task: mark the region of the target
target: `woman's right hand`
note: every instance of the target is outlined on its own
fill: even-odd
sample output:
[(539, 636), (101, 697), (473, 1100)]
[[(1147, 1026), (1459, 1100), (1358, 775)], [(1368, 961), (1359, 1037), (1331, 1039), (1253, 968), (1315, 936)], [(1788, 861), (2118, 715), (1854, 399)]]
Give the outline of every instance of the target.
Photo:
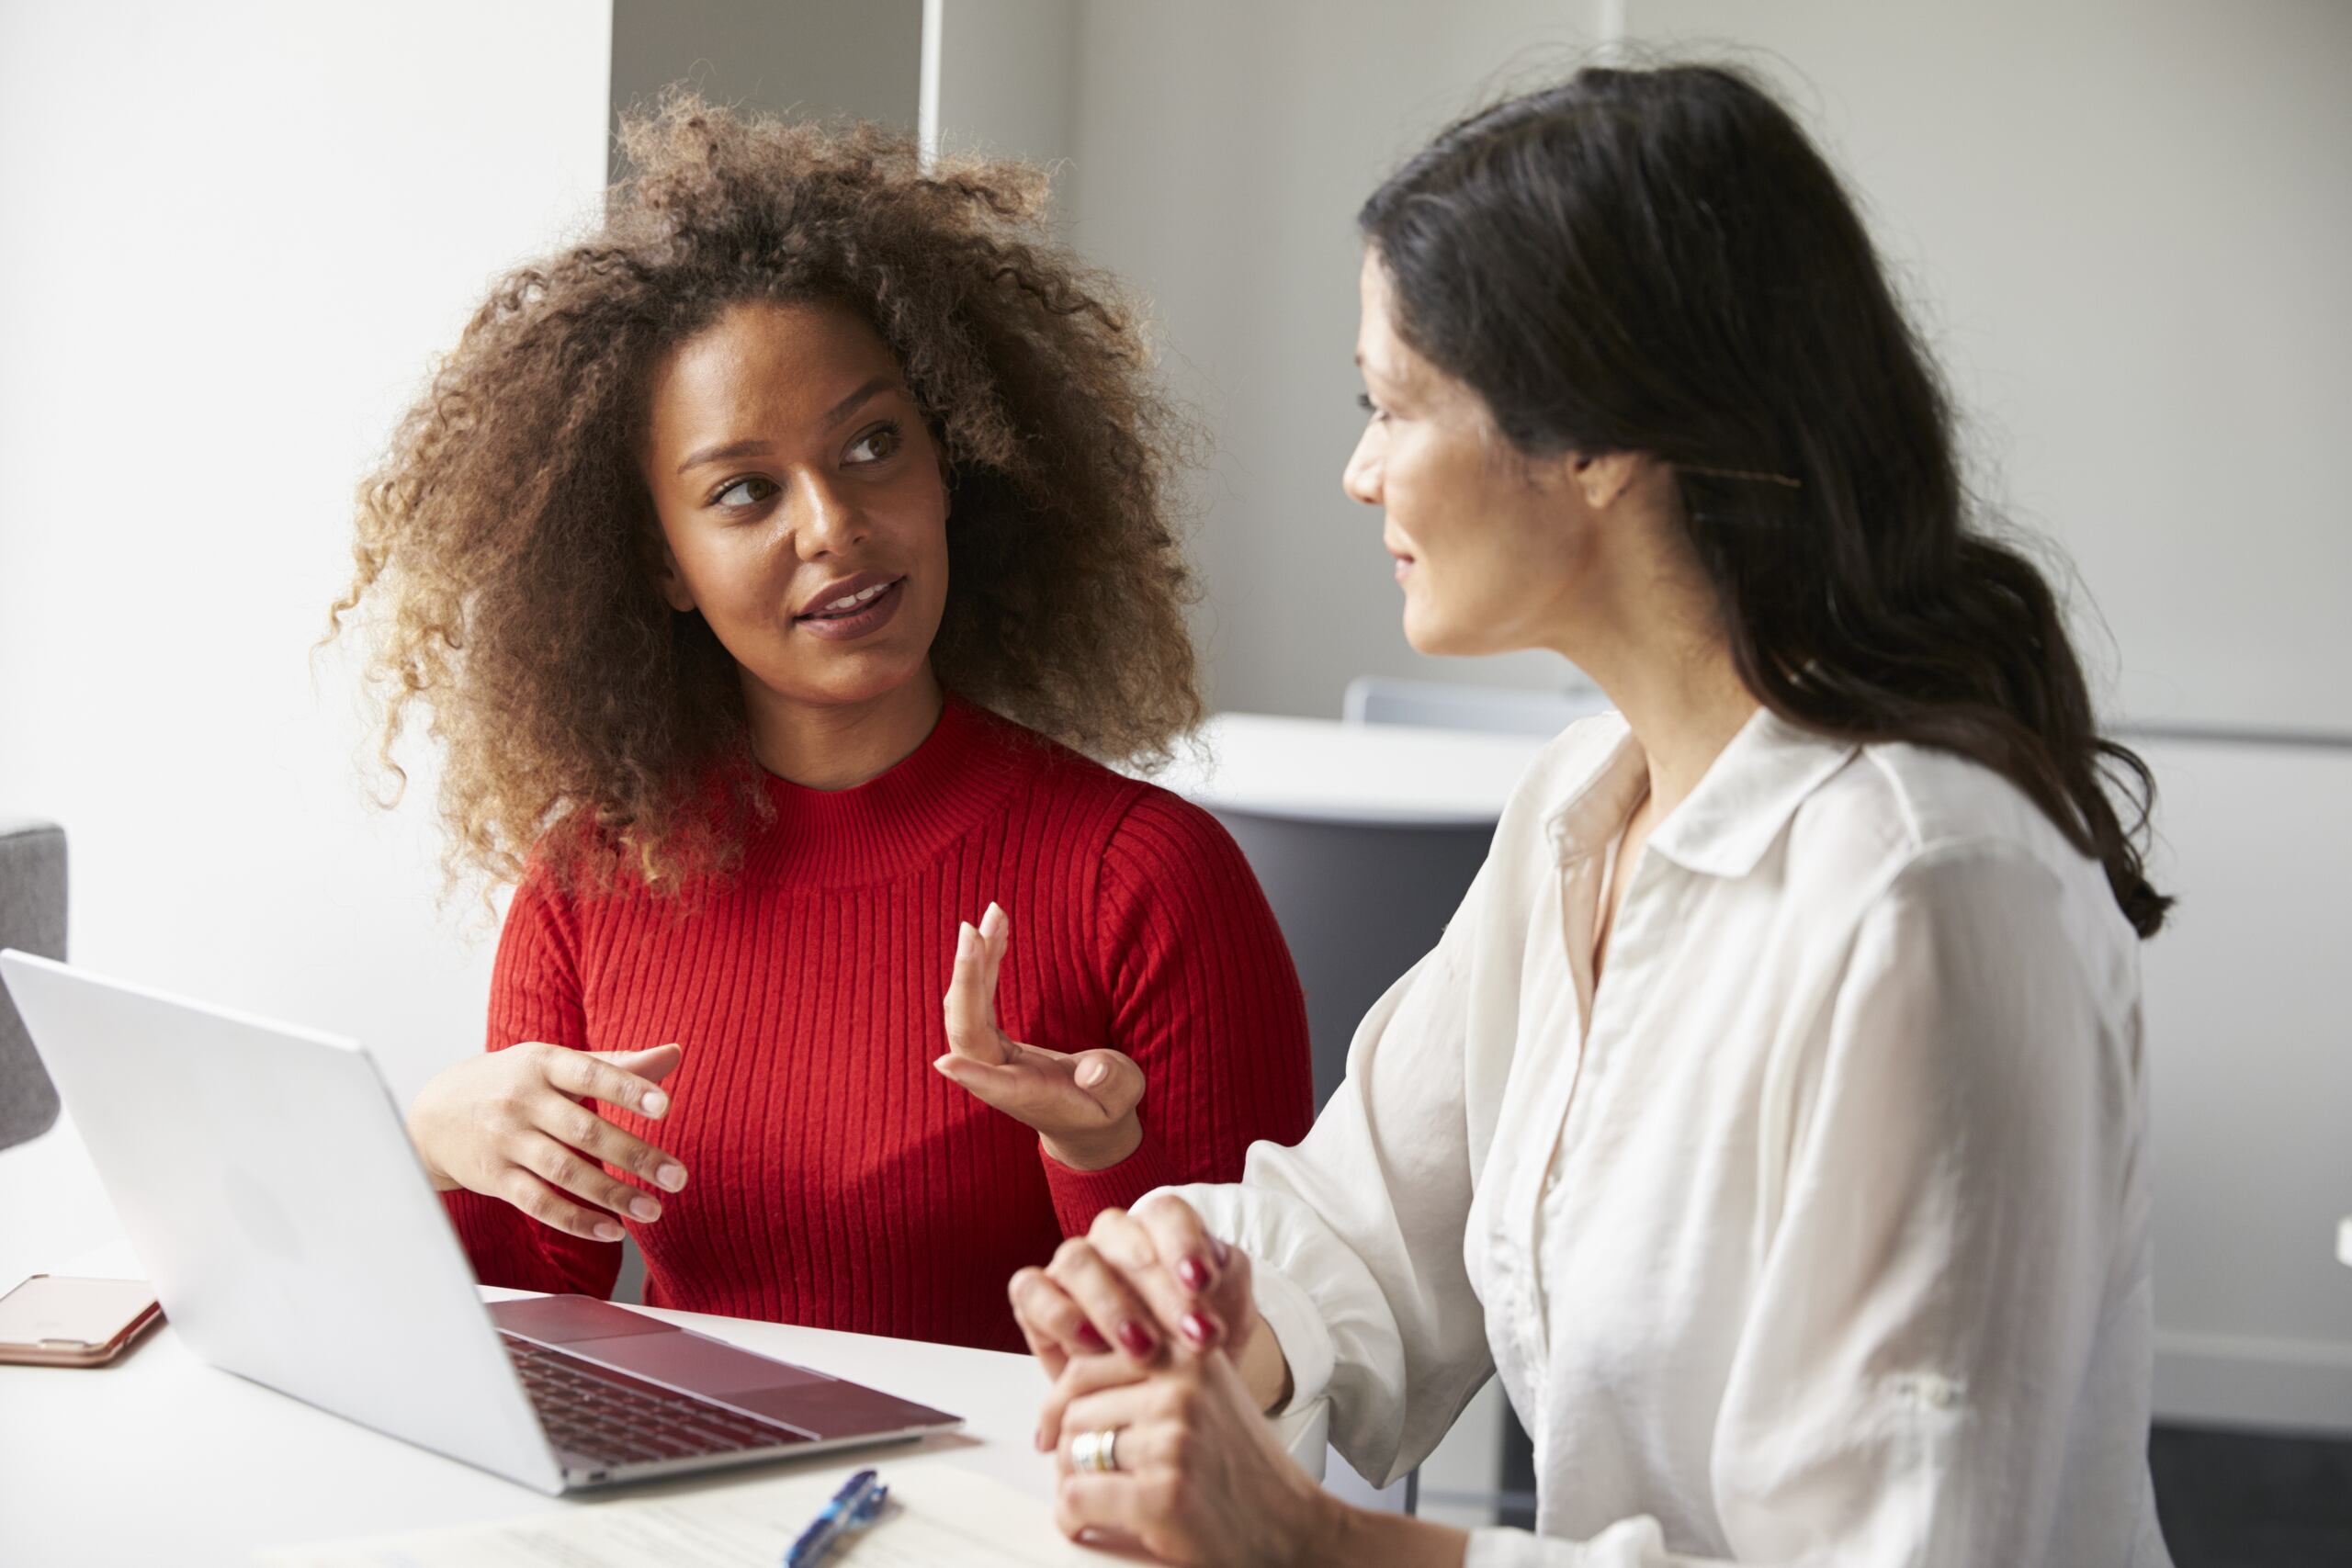
[(663, 1191), (676, 1191), (687, 1179), (683, 1162), (601, 1117), (584, 1101), (596, 1100), (658, 1121), (668, 1110), (668, 1097), (656, 1087), (683, 1059), (676, 1043), (628, 1052), (580, 1052), (542, 1043), (526, 1042), (465, 1060), (435, 1076), (420, 1093), (407, 1115), (409, 1135), (437, 1190), (465, 1189), (505, 1201), (544, 1224), (582, 1238), (616, 1242), (623, 1235), (616, 1213), (650, 1223), (661, 1215), (659, 1199), (607, 1173), (605, 1163), (629, 1172)]
[(1130, 1212), (1108, 1208), (1097, 1215), (1086, 1237), (1065, 1239), (1048, 1266), (1021, 1269), (1008, 1287), (1012, 1304), (1031, 1349), (1057, 1386), (1040, 1419), (1040, 1448), (1050, 1448), (1058, 1427), (1062, 1373), (1073, 1359), (1083, 1358), (1099, 1367), (1116, 1357), (1136, 1375), (1160, 1361), (1170, 1339), (1180, 1337), (1196, 1350), (1223, 1349), (1232, 1357), (1263, 1409), (1277, 1404), (1287, 1391), (1288, 1369), (1271, 1333), (1264, 1333), (1250, 1286), (1250, 1258), (1208, 1233), (1195, 1210), (1174, 1196), (1160, 1196)]

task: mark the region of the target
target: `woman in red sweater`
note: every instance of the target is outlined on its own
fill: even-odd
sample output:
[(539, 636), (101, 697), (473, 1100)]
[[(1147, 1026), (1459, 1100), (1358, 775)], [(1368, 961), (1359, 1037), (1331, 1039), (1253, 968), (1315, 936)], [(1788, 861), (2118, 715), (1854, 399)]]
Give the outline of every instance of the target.
[(1182, 608), (1189, 579), (1161, 511), (1169, 434), (1128, 318), (1035, 230), (1043, 188), (1027, 170), (974, 164), (923, 172), (901, 139), (748, 120), (682, 99), (624, 132), (632, 166), (596, 235), (503, 281), (474, 318), (363, 495), (352, 608), (376, 613), (390, 755), (411, 702), (428, 705), (457, 859), (517, 883), (492, 977), (488, 1052), (441, 1072), (412, 1108), (410, 1132), (485, 1281), (608, 1295), (627, 1231), (644, 1252), (650, 1303), (1010, 1349), (1023, 1346), (1001, 1281), (1115, 1206), (1166, 1182), (1235, 1179), (1250, 1141), (1299, 1136), (1311, 1114), (1304, 1005), (1279, 930), (1235, 845), (1204, 812), (1082, 756), (1150, 757), (1200, 716)]

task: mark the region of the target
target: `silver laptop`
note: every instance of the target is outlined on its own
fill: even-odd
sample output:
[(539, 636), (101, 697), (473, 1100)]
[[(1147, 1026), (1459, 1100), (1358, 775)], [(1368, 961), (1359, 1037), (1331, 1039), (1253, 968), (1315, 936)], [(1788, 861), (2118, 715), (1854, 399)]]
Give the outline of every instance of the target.
[(356, 1043), (187, 1002), (15, 951), (0, 952), (0, 974), (61, 1093), (178, 1337), (205, 1360), (377, 1430), (551, 1494), (919, 1436), (960, 1427), (960, 1418), (813, 1371), (765, 1358), (623, 1307), (573, 1294), (483, 1304), (451, 1226), (406, 1137), (403, 1121), (375, 1063)]

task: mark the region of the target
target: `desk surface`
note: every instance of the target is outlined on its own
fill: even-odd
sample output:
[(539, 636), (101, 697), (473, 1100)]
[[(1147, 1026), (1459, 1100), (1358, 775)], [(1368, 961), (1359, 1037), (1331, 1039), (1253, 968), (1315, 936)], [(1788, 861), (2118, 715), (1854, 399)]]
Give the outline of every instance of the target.
[[(0, 1366), (0, 1562), (11, 1564), (136, 1564), (142, 1568), (245, 1563), (271, 1546), (446, 1527), (577, 1506), (398, 1441), (203, 1364), (164, 1325), (112, 1368), (90, 1370)], [(1042, 1497), (1050, 1496), (1051, 1465), (1029, 1443), (1044, 1380), (1027, 1357), (666, 1311), (659, 1314), (763, 1353), (819, 1368), (967, 1416), (963, 1434), (744, 1470), (741, 1479), (904, 1465), (918, 1454), (963, 1467)], [(723, 1475), (605, 1495), (665, 1495), (729, 1483)]]
[(1365, 725), (1242, 713), (1220, 713), (1203, 725), (1197, 748), (1184, 747), (1155, 782), (1211, 809), (1329, 823), (1396, 826), (1492, 826), (1525, 768), (1547, 741), (1542, 738), (1385, 725)]
[[(149, 1568), (249, 1563), (255, 1552), (276, 1546), (451, 1526), (576, 1506), (381, 1435), (200, 1362), (165, 1324), (112, 1367), (80, 1369), (0, 1366), (0, 1562), (7, 1568), (123, 1564)], [(1034, 1419), (1046, 1384), (1032, 1360), (1021, 1356), (684, 1313), (660, 1314), (768, 1355), (800, 1362), (966, 1416), (960, 1434), (745, 1470), (745, 1479), (803, 1472), (839, 1472), (930, 1455), (1046, 1498), (1051, 1495), (1051, 1462), (1033, 1450)], [(140, 1271), (119, 1232), (70, 1121), (31, 1144), (0, 1153), (0, 1258), (11, 1285), (26, 1272), (137, 1275)], [(638, 1497), (728, 1483), (721, 1476), (603, 1495)]]

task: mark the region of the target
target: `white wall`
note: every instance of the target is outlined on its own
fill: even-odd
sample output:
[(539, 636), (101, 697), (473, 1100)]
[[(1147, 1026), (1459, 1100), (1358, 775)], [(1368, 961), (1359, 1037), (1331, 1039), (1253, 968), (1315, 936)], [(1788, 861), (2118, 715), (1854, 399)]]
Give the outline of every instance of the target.
[(308, 653), (349, 572), (353, 491), (401, 412), (494, 275), (594, 212), (605, 169), (609, 13), (602, 0), (406, 0), (401, 5), (153, 4), (0, 6), (0, 802), (62, 821), (70, 831), (73, 957), (97, 969), (356, 1036), (373, 1046), (403, 1098), (440, 1063), (480, 1046), (491, 944), (478, 904), (440, 910), (429, 782), (391, 817), (368, 807), (356, 757), (363, 738), (346, 660), (330, 656), (313, 675)]
[(917, 128), (922, 0), (611, 0), (611, 96), (615, 111), (650, 105), (664, 88), (682, 81), (713, 101), (761, 111), (820, 118), (845, 115), (883, 120), (910, 132)]
[(1068, 160), (1075, 149), (1080, 36), (1084, 7), (1080, 0), (932, 0), (930, 124), (926, 128), (942, 150), (1023, 159), (1063, 175), (1057, 196), (1067, 196)]
[(2158, 1410), (2179, 1417), (2352, 1431), (2352, 1273), (2334, 1255), (2338, 1218), (2352, 1212), (2352, 1026), (2343, 1008), (2343, 969), (2352, 933), (2342, 902), (2352, 883), (2352, 834), (2344, 815), (2352, 795), (2352, 749), (2165, 741), (2141, 743), (2162, 789), (2162, 840), (2154, 867), (2159, 884), (2183, 897), (2168, 928), (2143, 954), (2154, 1137)]
[(1399, 634), (1401, 604), (1374, 514), (1340, 493), (1340, 472), (1362, 426), (1352, 360), (1359, 254), (1352, 215), (1380, 177), (1437, 127), (1496, 90), (1567, 69), (1598, 40), (1598, 5), (1557, 0), (1190, 0), (1185, 4), (1090, 4), (1080, 7), (1074, 165), (1061, 187), (1072, 239), (1091, 258), (1123, 276), (1151, 302), (1173, 388), (1197, 409), (1213, 435), (1210, 467), (1193, 493), (1201, 520), (1194, 550), (1209, 592), (1200, 621), (1217, 707), (1337, 717), (1347, 680), (1363, 672), (1528, 685), (1565, 683), (1566, 667), (1546, 655), (1473, 661), (1425, 660)]

